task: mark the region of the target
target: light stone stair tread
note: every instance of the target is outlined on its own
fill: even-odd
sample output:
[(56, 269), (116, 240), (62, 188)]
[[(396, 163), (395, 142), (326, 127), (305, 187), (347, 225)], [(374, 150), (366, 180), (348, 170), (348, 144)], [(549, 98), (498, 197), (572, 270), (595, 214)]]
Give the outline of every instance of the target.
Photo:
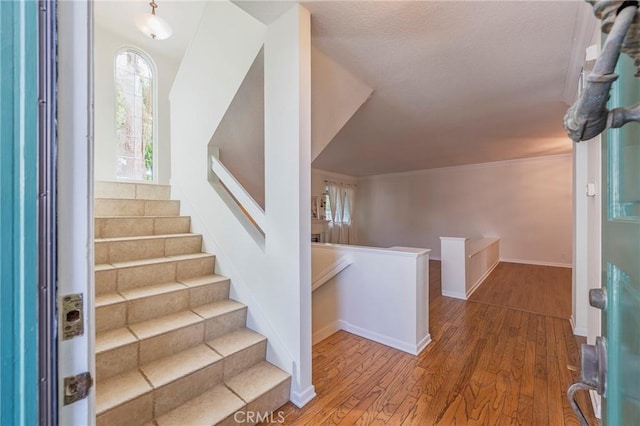
[(199, 252), (201, 253), (195, 253), (173, 256), (166, 256), (154, 258), (141, 259), (132, 261), (122, 262), (115, 262), (110, 265), (114, 268), (125, 268), (143, 266), (165, 263), (188, 260), (192, 260), (208, 258), (215, 258), (215, 255)]
[(229, 278), (221, 275), (215, 274), (211, 274), (213, 275), (209, 275), (198, 277), (186, 279), (181, 279), (177, 281), (182, 284), (188, 287), (192, 288), (193, 287), (198, 287), (211, 284), (229, 281)]
[(126, 301), (137, 300), (148, 297), (160, 295), (186, 289), (186, 286), (177, 282), (168, 282), (164, 283), (132, 288), (127, 290), (120, 291), (120, 293)]
[(105, 219), (126, 220), (139, 219), (146, 220), (150, 220), (158, 218), (163, 219), (167, 218), (172, 219), (179, 218), (181, 219), (190, 218), (190, 216), (162, 215), (154, 215), (152, 216), (94, 216), (94, 219)]
[(241, 397), (245, 402), (250, 403), (256, 399), (290, 378), (290, 375), (277, 367), (265, 361), (242, 372), (228, 380), (226, 384), (233, 392)]
[(95, 306), (96, 308), (123, 302), (126, 300), (122, 295), (115, 293), (107, 293), (109, 294), (97, 295), (95, 298)]
[(243, 304), (230, 299), (226, 299), (192, 308), (193, 312), (206, 319), (208, 319), (231, 312), (246, 308), (246, 305)]
[(95, 347), (95, 352), (100, 353), (138, 341), (137, 337), (128, 329), (125, 327), (120, 328), (96, 334)]
[(138, 236), (120, 237), (98, 238), (94, 240), (97, 243), (122, 242), (136, 241), (140, 241), (156, 239), (163, 239), (182, 238), (189, 237), (200, 236), (200, 234), (192, 233), (180, 233), (178, 234), (159, 234)]
[(175, 255), (167, 256), (169, 259), (174, 260), (183, 260), (198, 259), (211, 257), (215, 257), (215, 255), (209, 253), (203, 252), (199, 252), (201, 253), (194, 253)]
[(167, 257), (159, 257), (155, 258), (149, 258), (130, 261), (126, 261), (114, 262), (110, 263), (116, 268), (123, 268), (149, 265), (169, 262), (174, 260)]
[(247, 328), (242, 328), (206, 342), (207, 345), (223, 356), (229, 356), (261, 342), (266, 341), (266, 337)]
[(94, 271), (102, 271), (106, 270), (115, 269), (115, 268), (113, 265), (109, 264), (96, 264), (94, 267)]
[(190, 311), (182, 311), (176, 313), (156, 318), (131, 325), (129, 327), (134, 334), (141, 340), (146, 339), (188, 326), (202, 321), (201, 317)]
[(96, 414), (100, 414), (153, 390), (140, 371), (136, 369), (113, 377), (96, 384)]
[(199, 396), (188, 401), (182, 405), (160, 417), (155, 420), (159, 426), (200, 426), (217, 424), (245, 406), (244, 402), (223, 385), (217, 385)]
[(180, 200), (172, 200), (170, 199), (166, 200), (162, 199), (146, 198), (125, 198), (103, 197), (94, 197), (94, 199), (99, 200), (116, 201), (120, 202), (133, 201), (142, 202), (146, 201), (155, 202), (177, 202)]
[(144, 375), (154, 388), (158, 388), (210, 365), (222, 360), (222, 356), (203, 343), (199, 345), (188, 349), (145, 365), (140, 368)]

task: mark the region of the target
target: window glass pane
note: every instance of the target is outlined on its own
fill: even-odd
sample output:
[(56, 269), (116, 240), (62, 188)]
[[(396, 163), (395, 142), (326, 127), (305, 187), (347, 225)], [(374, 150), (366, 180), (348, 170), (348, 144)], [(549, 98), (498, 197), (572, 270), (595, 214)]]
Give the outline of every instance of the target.
[(116, 99), (116, 124), (117, 152), (116, 177), (139, 180), (153, 180), (153, 149), (154, 143), (153, 124), (154, 106), (153, 93), (153, 74), (151, 64), (141, 55), (132, 51), (120, 51), (116, 57), (115, 64)]
[(329, 221), (332, 221), (332, 215), (330, 202), (328, 194), (325, 194), (325, 219)]

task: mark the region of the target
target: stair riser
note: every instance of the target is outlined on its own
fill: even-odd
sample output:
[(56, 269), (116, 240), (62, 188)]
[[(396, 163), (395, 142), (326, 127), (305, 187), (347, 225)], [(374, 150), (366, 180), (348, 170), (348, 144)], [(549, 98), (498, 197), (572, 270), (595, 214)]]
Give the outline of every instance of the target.
[(241, 372), (262, 362), (266, 359), (266, 353), (267, 341), (265, 340), (242, 350), (234, 354), (224, 357), (223, 361), (224, 365), (224, 380), (226, 381)]
[(97, 416), (96, 421), (96, 426), (123, 426), (140, 425), (149, 422), (153, 419), (153, 400), (152, 391), (125, 403)]
[(158, 417), (168, 412), (189, 400), (203, 393), (222, 382), (223, 378), (223, 363), (219, 361), (211, 365), (154, 390), (154, 417)]
[(161, 185), (128, 183), (106, 182), (97, 181), (94, 186), (94, 194), (95, 198), (122, 199), (135, 199), (158, 200), (169, 200), (171, 191), (170, 186)]
[(96, 296), (99, 296), (114, 293), (117, 291), (117, 271), (113, 269), (106, 270), (95, 270), (95, 290)]
[(111, 350), (99, 353), (96, 353), (96, 380), (101, 381), (136, 368), (139, 366), (139, 360), (138, 356), (139, 350), (139, 342), (135, 342)]
[(226, 299), (229, 297), (230, 285), (229, 279), (224, 281), (190, 288), (190, 298), (189, 307), (194, 308), (206, 304)]
[(118, 268), (110, 270), (116, 272), (110, 274), (103, 271), (96, 271), (96, 290), (98, 295), (106, 294), (106, 289), (113, 289), (120, 292), (139, 287), (176, 281), (194, 276), (210, 275), (214, 273), (215, 265), (215, 256), (208, 256), (193, 260), (179, 260), (153, 264), (137, 266)]
[(246, 323), (247, 309), (246, 307), (218, 316), (205, 320), (205, 341), (212, 340), (232, 331), (238, 330), (240, 327), (244, 327)]
[(149, 259), (160, 257), (199, 253), (202, 251), (202, 236), (198, 235), (188, 235), (190, 236), (177, 237), (146, 238), (142, 240), (118, 241), (97, 241), (95, 244), (95, 261), (97, 265), (104, 263), (126, 262), (134, 260)]
[(243, 424), (251, 425), (255, 425), (259, 423), (256, 417), (256, 413), (260, 413), (262, 419), (259, 420), (269, 422), (269, 414), (274, 412), (273, 419), (277, 422), (278, 416), (276, 410), (281, 407), (289, 401), (289, 394), (291, 378), (288, 379), (262, 395), (255, 400), (247, 404), (243, 414), (238, 415), (236, 418), (246, 420)]
[(180, 202), (172, 200), (152, 200), (106, 199), (94, 199), (94, 214), (96, 217), (107, 216), (179, 216), (180, 210)]
[(95, 312), (95, 327), (96, 333), (101, 333), (110, 330), (123, 327), (127, 324), (127, 309), (126, 302), (122, 302), (103, 306), (96, 307)]
[(204, 321), (194, 324), (153, 337), (141, 340), (139, 353), (141, 365), (147, 364), (156, 360), (169, 356), (197, 345), (204, 342), (204, 334), (205, 326)]
[(139, 217), (131, 218), (127, 217), (103, 218), (95, 218), (95, 238), (112, 238), (175, 234), (190, 233), (190, 217)]

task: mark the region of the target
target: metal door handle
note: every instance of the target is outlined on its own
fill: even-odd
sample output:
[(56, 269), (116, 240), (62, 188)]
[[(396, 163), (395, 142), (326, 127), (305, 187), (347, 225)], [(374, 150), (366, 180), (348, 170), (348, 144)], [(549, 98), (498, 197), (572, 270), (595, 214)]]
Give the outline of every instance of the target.
[(595, 345), (589, 345), (583, 344), (581, 347), (582, 356), (581, 365), (581, 379), (569, 387), (567, 394), (572, 408), (583, 426), (588, 426), (585, 416), (575, 400), (575, 393), (580, 390), (594, 390), (600, 395), (605, 395), (605, 390), (607, 368), (606, 349), (606, 338), (597, 336)]

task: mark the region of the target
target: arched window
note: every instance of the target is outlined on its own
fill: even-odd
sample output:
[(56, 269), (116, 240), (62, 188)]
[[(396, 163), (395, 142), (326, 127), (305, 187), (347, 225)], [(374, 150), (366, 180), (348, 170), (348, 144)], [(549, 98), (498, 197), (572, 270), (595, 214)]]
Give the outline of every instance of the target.
[(117, 151), (116, 176), (119, 178), (154, 181), (154, 154), (155, 136), (154, 127), (155, 106), (154, 69), (150, 61), (140, 53), (129, 49), (123, 49), (118, 52), (115, 62), (116, 111), (116, 131)]

